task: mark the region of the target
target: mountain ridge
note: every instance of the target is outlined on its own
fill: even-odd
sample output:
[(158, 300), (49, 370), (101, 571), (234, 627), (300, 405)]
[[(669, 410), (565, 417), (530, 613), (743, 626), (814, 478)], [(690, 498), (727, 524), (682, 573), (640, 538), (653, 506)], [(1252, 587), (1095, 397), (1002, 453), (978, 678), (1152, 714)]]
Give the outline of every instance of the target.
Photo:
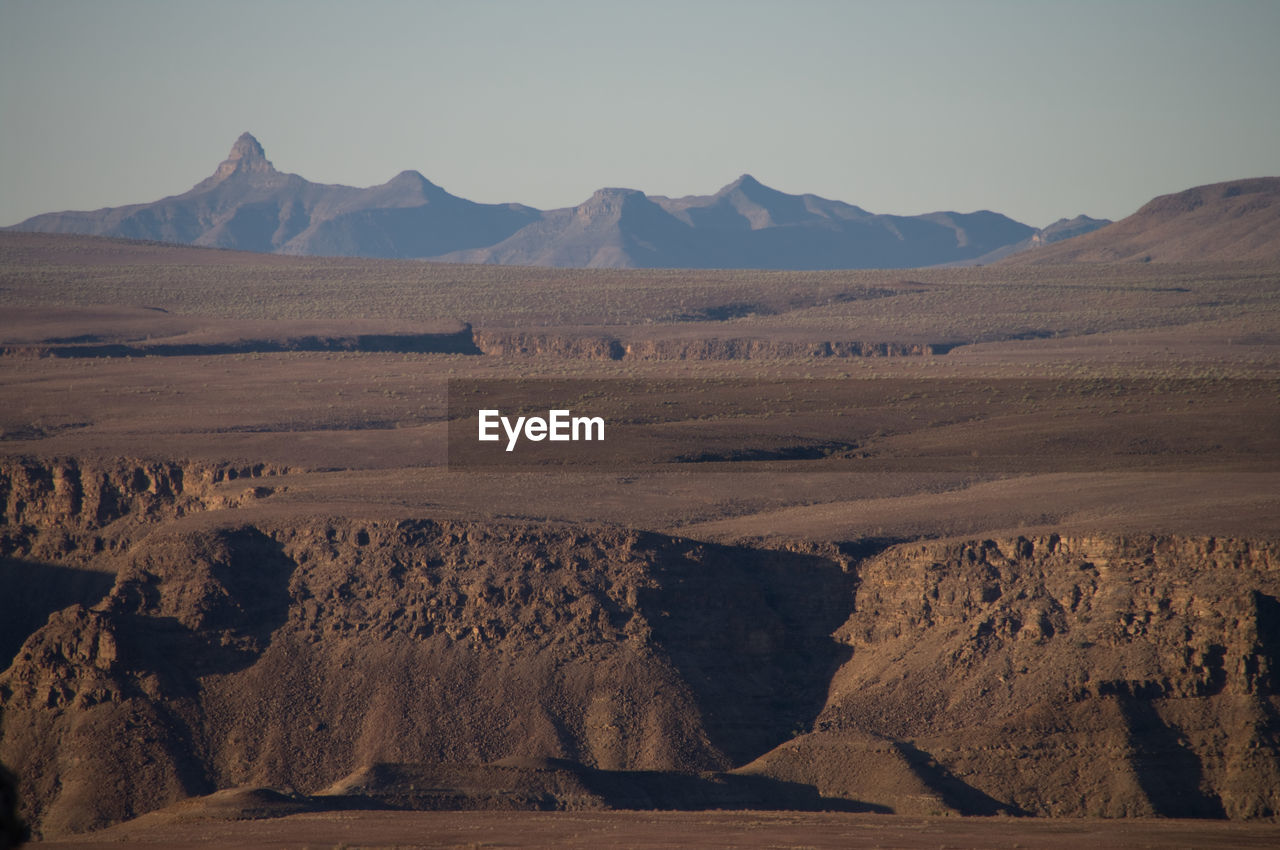
[(975, 262), (1036, 238), (1040, 231), (995, 212), (933, 212), (915, 216), (883, 215), (813, 194), (788, 195), (744, 173), (711, 195), (649, 196), (636, 189), (602, 188), (578, 206), (546, 211), (520, 204), (481, 204), (453, 195), (413, 169), (400, 172), (385, 183), (365, 188), (315, 183), (276, 168), (259, 141), (248, 131), (236, 139), (228, 155), (210, 175), (185, 192), (148, 203), (39, 215), (6, 229), (105, 236), (292, 255), (347, 256), (546, 266), (634, 268), (747, 268), (799, 270), (914, 267)]
[(403, 171), (385, 183), (365, 188), (316, 183), (276, 169), (255, 137), (246, 132), (235, 141), (227, 158), (210, 175), (185, 192), (152, 202), (90, 211), (72, 211), (39, 215), (8, 229), (15, 230), (109, 236), (280, 254), (415, 258), (478, 246), (503, 238), (538, 216), (538, 212), (522, 205), (484, 205), (456, 197), (415, 171)]
[(1077, 262), (1172, 262), (1194, 260), (1280, 260), (1280, 177), (1259, 177), (1203, 185), (1154, 198), (1130, 216), (1080, 237), (1009, 257), (1005, 262), (1012, 264), (1031, 264)]

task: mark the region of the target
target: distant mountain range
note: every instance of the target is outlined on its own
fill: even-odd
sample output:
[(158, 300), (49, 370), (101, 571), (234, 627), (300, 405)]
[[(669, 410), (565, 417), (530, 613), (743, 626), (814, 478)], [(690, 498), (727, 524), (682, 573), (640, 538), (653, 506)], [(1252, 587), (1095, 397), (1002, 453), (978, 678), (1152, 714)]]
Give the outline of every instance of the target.
[(1037, 249), (1098, 230), (1111, 223), (1110, 220), (1092, 218), (1083, 214), (1071, 219), (1062, 218), (1044, 228), (1040, 229), (1024, 240), (1001, 247), (973, 260), (954, 263), (950, 265), (977, 265), (988, 264), (1008, 257)]
[(277, 172), (254, 137), (246, 132), (235, 142), (230, 153), (211, 176), (184, 193), (153, 202), (86, 212), (63, 212), (38, 215), (12, 228), (18, 230), (99, 235), (283, 254), (388, 257), (423, 257), (494, 244), (542, 217), (539, 211), (519, 205), (484, 205), (457, 198), (412, 171), (403, 172), (385, 184), (364, 189), (312, 183), (299, 176)]
[(1124, 262), (1140, 261), (1157, 262), (1237, 260), (1280, 260), (1280, 177), (1263, 177), (1200, 186), (1153, 199), (1133, 214), (1101, 230), (1039, 250), (1010, 257), (1008, 263)]
[(255, 137), (245, 132), (213, 174), (186, 192), (150, 203), (85, 212), (60, 212), (35, 216), (10, 229), (109, 236), (284, 254), (432, 259), (459, 262), (585, 267), (641, 268), (654, 267), (798, 269), (893, 268), (986, 262), (1063, 237), (1086, 232), (1109, 222), (1081, 217), (1038, 230), (994, 212), (938, 212), (915, 216), (877, 215), (856, 206), (811, 195), (788, 195), (744, 175), (711, 196), (652, 197), (631, 189), (602, 188), (577, 208), (543, 211), (519, 204), (479, 204), (452, 195), (414, 171), (405, 171), (383, 185), (365, 188), (318, 184), (276, 170)]

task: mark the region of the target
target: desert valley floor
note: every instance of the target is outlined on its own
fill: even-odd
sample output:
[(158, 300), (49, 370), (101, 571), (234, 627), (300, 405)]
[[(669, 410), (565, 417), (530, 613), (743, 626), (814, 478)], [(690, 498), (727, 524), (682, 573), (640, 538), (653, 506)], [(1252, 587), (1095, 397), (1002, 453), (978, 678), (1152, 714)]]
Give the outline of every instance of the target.
[[(1275, 846), (1280, 799), (1280, 265), (1264, 262), (1001, 265), (974, 268), (831, 272), (566, 270), (274, 256), (70, 236), (4, 233), (0, 235), (0, 725), (0, 760), (17, 776), (23, 817), (50, 846), (359, 846)], [(564, 456), (472, 456), (460, 440), (475, 430), (473, 394), (529, 409), (565, 402), (605, 418), (617, 439)]]

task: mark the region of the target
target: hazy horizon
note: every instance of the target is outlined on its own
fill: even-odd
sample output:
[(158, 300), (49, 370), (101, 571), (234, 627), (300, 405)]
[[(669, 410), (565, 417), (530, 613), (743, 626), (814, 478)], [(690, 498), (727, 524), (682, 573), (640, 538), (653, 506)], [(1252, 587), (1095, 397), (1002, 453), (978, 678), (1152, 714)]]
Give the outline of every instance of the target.
[(1154, 196), (1223, 180), (1280, 174), (1280, 113), (1268, 106), (1280, 76), (1280, 4), (1261, 2), (900, 3), (606, 3), (364, 4), (274, 3), (35, 3), (4, 0), (0, 16), (0, 226), (43, 212), (143, 203), (184, 191), (211, 173), (241, 132), (254, 133), (278, 169), (318, 182), (369, 187), (410, 168), (462, 198), (488, 203), (517, 202), (544, 209), (575, 206), (603, 186), (624, 186), (655, 195), (711, 194), (744, 172), (785, 193), (814, 193), (881, 213), (994, 210), (1036, 227), (1079, 214), (1118, 220)]

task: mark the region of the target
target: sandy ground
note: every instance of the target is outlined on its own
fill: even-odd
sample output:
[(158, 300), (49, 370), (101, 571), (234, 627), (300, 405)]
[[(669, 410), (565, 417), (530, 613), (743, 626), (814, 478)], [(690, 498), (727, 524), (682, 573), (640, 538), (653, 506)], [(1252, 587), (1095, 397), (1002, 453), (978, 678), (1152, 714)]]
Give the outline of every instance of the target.
[(1089, 848), (1096, 850), (1131, 848), (1268, 848), (1280, 846), (1280, 824), (1158, 820), (1105, 821), (990, 818), (918, 818), (880, 815), (713, 811), (692, 813), (618, 812), (581, 813), (369, 812), (302, 814), (266, 821), (164, 823), (144, 819), (75, 839), (40, 843), (41, 848), (115, 848), (124, 846), (173, 848), (238, 847), (248, 850), (282, 850), (286, 848), (600, 848), (897, 848), (927, 850), (971, 848)]

